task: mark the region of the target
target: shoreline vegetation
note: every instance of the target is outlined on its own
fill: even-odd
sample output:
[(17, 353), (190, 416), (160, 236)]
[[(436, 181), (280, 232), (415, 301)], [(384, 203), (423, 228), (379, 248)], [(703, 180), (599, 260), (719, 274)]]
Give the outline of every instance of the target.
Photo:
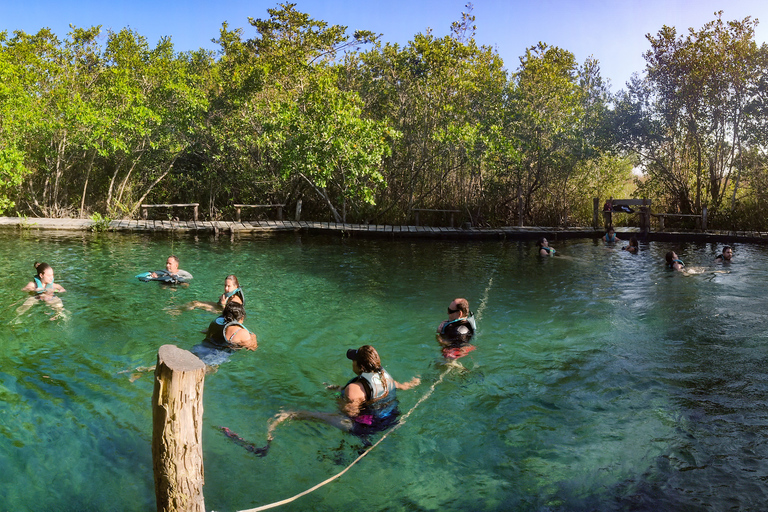
[[(0, 31), (0, 216), (90, 219), (106, 230), (116, 219), (137, 219), (142, 204), (200, 204), (200, 220), (221, 221), (235, 219), (235, 205), (284, 205), (287, 212), (301, 211), (301, 220), (360, 225), (412, 226), (417, 210), (425, 225), (443, 223), (445, 211), (457, 211), (456, 224), (488, 229), (504, 226), (592, 226), (593, 198), (651, 198), (654, 212), (700, 214), (706, 208), (712, 230), (768, 232), (768, 45), (755, 43), (755, 19), (725, 21), (722, 11), (701, 28), (684, 31), (666, 25), (647, 37), (646, 65), (618, 93), (611, 93), (596, 57), (579, 64), (570, 51), (541, 42), (521, 51), (519, 62), (505, 64), (493, 48), (477, 44), (471, 3), (442, 37), (427, 30), (402, 46), (385, 42), (376, 34), (314, 19), (288, 2), (267, 10), (266, 18), (249, 18), (250, 28), (230, 30), (226, 22), (214, 37), (221, 49), (176, 52), (169, 37), (153, 45), (132, 29), (73, 28), (64, 38), (44, 28), (35, 34)], [(248, 211), (252, 220), (268, 219), (269, 211)], [(619, 216), (617, 226), (633, 226), (634, 216)], [(683, 220), (671, 229), (693, 229)], [(180, 215), (171, 210), (163, 213), (170, 220)]]

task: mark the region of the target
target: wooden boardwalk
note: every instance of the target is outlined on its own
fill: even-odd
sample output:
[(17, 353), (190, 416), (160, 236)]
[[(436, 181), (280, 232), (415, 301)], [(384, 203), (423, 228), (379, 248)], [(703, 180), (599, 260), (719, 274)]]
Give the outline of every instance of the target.
[[(535, 239), (544, 235), (555, 240), (569, 238), (598, 238), (604, 234), (603, 228), (581, 227), (534, 227), (458, 228), (418, 226), (402, 226), (301, 221), (190, 221), (140, 220), (115, 220), (110, 222), (108, 231), (139, 233), (159, 233), (229, 235), (272, 234), (295, 232), (336, 234), (341, 236), (399, 238), (468, 239), (486, 240), (523, 239)], [(745, 231), (711, 231), (669, 232), (645, 233), (644, 240), (687, 241), (714, 241), (719, 242), (734, 241), (768, 243), (768, 233)], [(89, 219), (71, 219), (0, 217), (0, 230), (14, 229), (56, 231), (91, 231), (96, 223)], [(637, 228), (616, 228), (619, 234), (639, 234)]]

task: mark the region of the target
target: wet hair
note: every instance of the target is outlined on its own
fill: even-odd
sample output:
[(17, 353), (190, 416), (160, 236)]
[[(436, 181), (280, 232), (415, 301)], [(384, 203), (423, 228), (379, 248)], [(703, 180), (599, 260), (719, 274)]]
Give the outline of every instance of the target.
[(537, 246), (541, 249), (543, 245), (543, 242), (547, 239), (544, 237), (540, 238), (539, 238), (537, 242)]
[(175, 255), (171, 255), (170, 254), (169, 259), (174, 259), (177, 265), (181, 262), (179, 262), (179, 258)]
[(722, 252), (723, 253), (725, 253), (726, 250), (731, 249), (732, 251), (732, 247), (727, 245), (723, 247)]
[(455, 302), (459, 310), (463, 315), (464, 316), (469, 316), (469, 308), (468, 301), (464, 298), (457, 298), (452, 302)]
[(232, 274), (230, 275), (229, 275), (225, 278), (225, 282), (228, 280), (233, 280), (235, 284), (236, 288), (238, 288), (240, 287), (239, 282), (236, 276)]
[(49, 264), (41, 262), (35, 262), (34, 265), (37, 275), (41, 275), (48, 269), (52, 267)]
[(245, 318), (245, 309), (243, 304), (233, 301), (229, 301), (225, 307), (223, 311), (223, 315), (225, 319), (226, 323), (239, 322)]
[(353, 360), (357, 362), (360, 368), (364, 372), (380, 372), (382, 369), (380, 358), (375, 348), (369, 345), (362, 345), (356, 352), (355, 357)]
[(606, 235), (611, 232), (615, 232), (615, 231), (613, 227), (608, 227), (606, 231)]
[(629, 247), (638, 247), (638, 241), (636, 237), (635, 236), (631, 236), (629, 240)]
[(666, 253), (665, 258), (667, 263), (671, 265), (673, 262), (674, 256), (674, 252), (672, 251), (670, 251)]

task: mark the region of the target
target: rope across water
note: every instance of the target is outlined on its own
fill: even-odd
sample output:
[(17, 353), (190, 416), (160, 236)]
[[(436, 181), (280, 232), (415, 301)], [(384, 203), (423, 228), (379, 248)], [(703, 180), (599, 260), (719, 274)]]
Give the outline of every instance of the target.
[[(304, 496), (309, 494), (339, 478), (352, 468), (356, 464), (380, 444), (391, 434), (403, 425), (414, 411), (426, 400), (431, 396), (437, 385), (441, 383), (448, 372), (456, 368), (456, 365), (448, 365), (439, 376), (432, 384), (429, 389), (400, 420), (399, 423), (386, 433), (375, 443), (368, 448), (343, 470), (329, 478), (302, 492), (291, 497), (277, 502), (250, 509), (243, 510), (238, 512), (257, 512), (274, 508), (290, 503)], [(491, 277), (485, 290), (483, 298), (477, 310), (476, 315), (477, 319), (479, 320), (486, 305), (493, 279)]]

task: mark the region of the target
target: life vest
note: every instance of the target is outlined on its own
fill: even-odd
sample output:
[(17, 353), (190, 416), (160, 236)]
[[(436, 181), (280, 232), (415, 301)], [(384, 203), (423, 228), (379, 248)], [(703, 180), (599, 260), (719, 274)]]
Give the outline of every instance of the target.
[(229, 293), (225, 293), (225, 300), (224, 307), (229, 302), (232, 297), (236, 295), (240, 298), (242, 304), (244, 305), (244, 296), (241, 288), (239, 287)]
[(669, 264), (669, 268), (674, 268), (674, 263), (678, 263), (682, 266), (684, 267), (684, 264), (682, 260), (678, 259), (673, 259), (671, 263)]
[(33, 277), (36, 286), (35, 293), (38, 294), (42, 294), (47, 292), (51, 292), (55, 291), (54, 282), (52, 282), (44, 286), (40, 279), (37, 275)]
[(351, 379), (344, 387), (345, 388), (353, 383), (358, 382), (363, 386), (366, 394), (366, 401), (374, 401), (385, 397), (394, 398), (396, 391), (395, 380), (390, 376), (386, 370), (383, 369), (379, 372), (365, 372)]
[(554, 255), (556, 251), (554, 248), (546, 247), (542, 246), (541, 249), (545, 250), (548, 254), (549, 256), (553, 256)]
[(473, 313), (471, 311), (469, 316), (444, 323), (439, 333), (442, 338), (447, 341), (463, 343), (468, 342), (472, 337), (476, 329), (476, 322)]
[(218, 348), (232, 348), (236, 346), (231, 343), (231, 339), (238, 331), (232, 334), (228, 340), (226, 336), (226, 329), (230, 326), (235, 325), (247, 330), (247, 328), (238, 322), (227, 322), (223, 316), (219, 316), (209, 324), (206, 340)]
[(616, 237), (615, 232), (614, 234), (609, 236), (608, 234), (605, 235), (604, 240), (608, 243), (613, 243), (616, 241)]

